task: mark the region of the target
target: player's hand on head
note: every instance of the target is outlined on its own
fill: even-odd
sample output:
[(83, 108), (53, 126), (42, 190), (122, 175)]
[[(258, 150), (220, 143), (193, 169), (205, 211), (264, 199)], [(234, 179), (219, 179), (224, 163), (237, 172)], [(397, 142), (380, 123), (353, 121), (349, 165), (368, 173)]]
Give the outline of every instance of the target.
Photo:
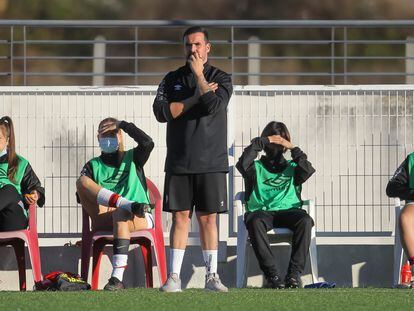
[(279, 144), (281, 136), (279, 135), (270, 135), (272, 136), (268, 136), (269, 142), (275, 144)]
[(119, 129), (119, 125), (120, 121), (116, 121), (118, 122), (110, 122), (106, 123), (99, 128), (98, 130), (98, 134), (100, 135), (104, 134), (108, 132), (117, 131)]
[(286, 148), (287, 149), (291, 149), (294, 147), (293, 144), (281, 136), (279, 135), (271, 135), (273, 136), (269, 136), (268, 138), (270, 142), (271, 143), (280, 145)]

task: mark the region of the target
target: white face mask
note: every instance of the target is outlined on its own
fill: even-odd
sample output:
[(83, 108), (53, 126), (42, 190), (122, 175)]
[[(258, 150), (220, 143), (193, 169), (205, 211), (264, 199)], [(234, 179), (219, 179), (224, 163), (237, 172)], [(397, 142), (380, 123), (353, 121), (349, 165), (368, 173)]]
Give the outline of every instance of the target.
[(114, 153), (118, 150), (119, 146), (117, 137), (104, 137), (99, 139), (99, 145), (103, 153)]

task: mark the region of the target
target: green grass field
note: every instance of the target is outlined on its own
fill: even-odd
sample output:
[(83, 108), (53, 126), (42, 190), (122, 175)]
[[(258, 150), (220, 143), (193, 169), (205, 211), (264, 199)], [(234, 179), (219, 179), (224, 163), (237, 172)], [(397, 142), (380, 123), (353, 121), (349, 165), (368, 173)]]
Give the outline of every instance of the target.
[(414, 290), (369, 288), (361, 289), (342, 288), (334, 289), (313, 289), (285, 290), (253, 289), (231, 289), (228, 294), (206, 293), (202, 290), (196, 289), (185, 290), (181, 293), (169, 294), (161, 293), (156, 289), (144, 289), (140, 288), (114, 292), (93, 291), (85, 292), (0, 292), (0, 310), (95, 310), (144, 310), (148, 311), (161, 310), (207, 310), (211, 311), (220, 310), (249, 310), (253, 311), (276, 310), (396, 310), (414, 310)]

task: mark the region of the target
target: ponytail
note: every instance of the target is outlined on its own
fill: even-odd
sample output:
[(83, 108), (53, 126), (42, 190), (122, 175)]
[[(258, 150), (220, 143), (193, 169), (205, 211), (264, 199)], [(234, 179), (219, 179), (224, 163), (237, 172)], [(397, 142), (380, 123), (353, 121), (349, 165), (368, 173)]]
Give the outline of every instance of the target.
[(13, 123), (10, 117), (6, 116), (0, 118), (0, 129), (2, 130), (4, 135), (8, 141), (7, 149), (8, 159), (8, 171), (7, 175), (9, 180), (14, 183), (15, 181), (14, 177), (18, 167), (18, 158), (15, 149), (15, 136)]

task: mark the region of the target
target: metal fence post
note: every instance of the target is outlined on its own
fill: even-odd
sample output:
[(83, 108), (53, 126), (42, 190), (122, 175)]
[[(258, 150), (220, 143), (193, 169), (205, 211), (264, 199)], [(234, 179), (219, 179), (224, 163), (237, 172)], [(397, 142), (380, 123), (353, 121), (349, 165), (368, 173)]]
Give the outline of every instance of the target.
[(23, 59), (24, 65), (23, 63), (24, 69), (24, 84), (26, 87), (27, 83), (27, 44), (26, 39), (27, 41), (26, 34), (26, 26), (23, 26)]
[(406, 56), (405, 66), (406, 76), (406, 84), (414, 84), (414, 37), (407, 37), (406, 50), (405, 48)]
[(10, 70), (11, 80), (10, 85), (13, 86), (14, 84), (14, 54), (13, 49), (14, 51), (14, 26), (11, 26), (10, 31)]
[(260, 76), (258, 75), (260, 72), (260, 56), (261, 48), (259, 43), (256, 42), (260, 39), (258, 37), (254, 36), (253, 36), (249, 38), (249, 41), (253, 41), (254, 42), (248, 44), (248, 84), (251, 85), (259, 85), (260, 83)]
[(134, 30), (134, 37), (135, 41), (134, 46), (134, 82), (136, 86), (138, 83), (138, 75), (137, 77), (138, 71), (138, 27), (135, 27)]
[(348, 42), (347, 41), (347, 27), (345, 27), (343, 28), (344, 40), (344, 53), (343, 57), (344, 57), (343, 63), (344, 69), (344, 84), (347, 84), (348, 73), (347, 70), (347, 59), (348, 55), (347, 46)]
[(331, 30), (331, 84), (334, 85), (335, 83), (335, 27), (332, 27)]
[(105, 60), (106, 50), (105, 37), (101, 36), (97, 36), (95, 39), (94, 47), (93, 52), (93, 80), (92, 85), (99, 86), (103, 86), (105, 83)]
[(232, 25), (231, 30), (231, 70), (232, 80), (234, 84), (234, 28)]

